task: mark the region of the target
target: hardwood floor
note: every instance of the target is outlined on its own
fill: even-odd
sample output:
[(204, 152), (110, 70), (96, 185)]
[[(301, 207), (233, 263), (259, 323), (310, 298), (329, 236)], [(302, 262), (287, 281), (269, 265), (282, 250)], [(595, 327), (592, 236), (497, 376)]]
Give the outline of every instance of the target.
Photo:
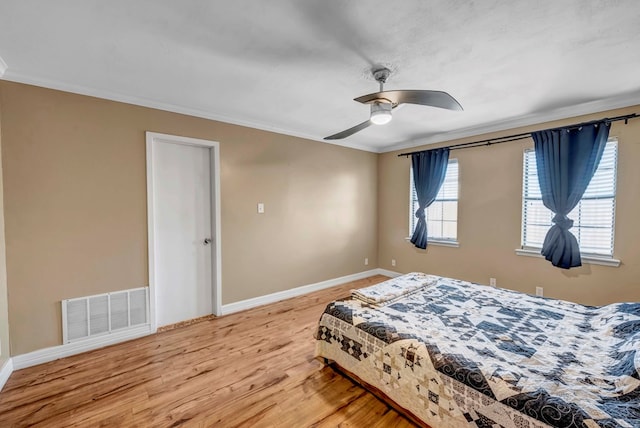
[(167, 331), (125, 343), (14, 372), (0, 394), (0, 426), (81, 427), (107, 426), (112, 427), (237, 427), (241, 426), (264, 427), (414, 427), (410, 422), (356, 384), (314, 359), (314, 333), (318, 319), (327, 303), (333, 299), (347, 296), (350, 289), (370, 285), (388, 278), (375, 276), (285, 301)]

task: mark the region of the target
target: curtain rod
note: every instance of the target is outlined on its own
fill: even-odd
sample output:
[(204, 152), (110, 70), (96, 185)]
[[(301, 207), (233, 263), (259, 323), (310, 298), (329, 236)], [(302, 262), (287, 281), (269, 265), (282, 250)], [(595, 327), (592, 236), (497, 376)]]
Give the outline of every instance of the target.
[[(485, 146), (515, 141), (525, 139), (531, 137), (531, 132), (523, 133), (477, 141), (473, 142), (463, 143), (447, 146), (437, 148), (446, 148), (452, 150)], [(556, 130), (570, 128), (576, 128), (597, 123), (604, 121), (609, 122), (624, 121), (626, 125), (629, 119), (637, 118), (640, 117), (636, 112), (631, 114), (597, 120), (549, 129), (550, 130)], [(398, 154), (398, 157), (407, 156), (435, 149), (425, 149), (422, 150)]]

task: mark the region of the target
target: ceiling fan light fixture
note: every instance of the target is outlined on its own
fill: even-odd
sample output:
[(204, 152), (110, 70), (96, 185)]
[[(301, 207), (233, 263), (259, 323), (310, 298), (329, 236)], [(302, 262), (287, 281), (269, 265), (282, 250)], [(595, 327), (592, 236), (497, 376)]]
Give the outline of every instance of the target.
[(392, 104), (383, 102), (376, 102), (371, 104), (371, 108), (370, 121), (374, 124), (379, 125), (383, 125), (389, 123), (392, 119)]

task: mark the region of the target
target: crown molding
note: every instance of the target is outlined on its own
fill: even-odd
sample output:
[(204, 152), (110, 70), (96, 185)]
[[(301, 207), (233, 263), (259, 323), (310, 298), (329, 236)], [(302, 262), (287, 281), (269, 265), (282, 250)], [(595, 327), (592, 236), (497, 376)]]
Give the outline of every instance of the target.
[(139, 97), (126, 95), (106, 90), (97, 89), (40, 78), (13, 71), (9, 71), (2, 77), (2, 62), (0, 57), (0, 76), (4, 80), (36, 86), (114, 101), (186, 115), (266, 131), (310, 140), (369, 152), (378, 153), (379, 149), (346, 142), (329, 141), (307, 134), (287, 130), (257, 122), (244, 120), (205, 111)]
[(8, 68), (8, 67), (5, 61), (0, 56), (0, 78), (2, 78)]
[(543, 113), (536, 113), (482, 125), (465, 128), (454, 131), (441, 133), (422, 139), (386, 146), (380, 149), (377, 153), (385, 153), (449, 141), (517, 128), (539, 124), (552, 121), (565, 119), (622, 108), (640, 105), (640, 90), (626, 95), (608, 98), (556, 109)]
[(542, 113), (536, 113), (486, 124), (459, 129), (452, 131), (440, 133), (427, 137), (380, 147), (373, 147), (336, 140), (327, 141), (308, 134), (290, 131), (258, 122), (250, 121), (168, 103), (164, 103), (144, 98), (126, 95), (110, 91), (85, 87), (31, 76), (9, 70), (5, 62), (0, 57), (0, 79), (52, 89), (165, 111), (232, 124), (338, 146), (374, 153), (385, 153), (449, 141), (554, 121), (621, 108), (640, 105), (640, 91), (628, 94), (556, 109)]

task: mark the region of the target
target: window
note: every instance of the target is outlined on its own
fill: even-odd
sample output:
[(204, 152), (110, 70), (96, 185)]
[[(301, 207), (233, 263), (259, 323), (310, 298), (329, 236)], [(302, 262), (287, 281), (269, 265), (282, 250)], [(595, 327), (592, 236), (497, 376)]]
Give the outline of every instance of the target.
[[(450, 159), (448, 164), (444, 182), (434, 202), (426, 210), (427, 231), (429, 240), (435, 241), (455, 243), (457, 240), (457, 221), (458, 199), (458, 163), (457, 159)], [(417, 222), (415, 214), (419, 207), (413, 180), (413, 172), (411, 168), (410, 175), (410, 191), (409, 228), (410, 236), (412, 236)]]
[[(602, 158), (594, 175), (581, 200), (568, 217), (574, 221), (574, 225), (570, 230), (577, 238), (582, 254), (586, 255), (612, 257), (614, 244), (614, 223), (616, 184), (617, 140), (610, 139), (605, 148)], [(547, 232), (552, 225), (553, 213), (543, 205), (538, 179), (535, 152), (532, 148), (524, 152), (522, 243), (522, 249), (540, 250)]]

